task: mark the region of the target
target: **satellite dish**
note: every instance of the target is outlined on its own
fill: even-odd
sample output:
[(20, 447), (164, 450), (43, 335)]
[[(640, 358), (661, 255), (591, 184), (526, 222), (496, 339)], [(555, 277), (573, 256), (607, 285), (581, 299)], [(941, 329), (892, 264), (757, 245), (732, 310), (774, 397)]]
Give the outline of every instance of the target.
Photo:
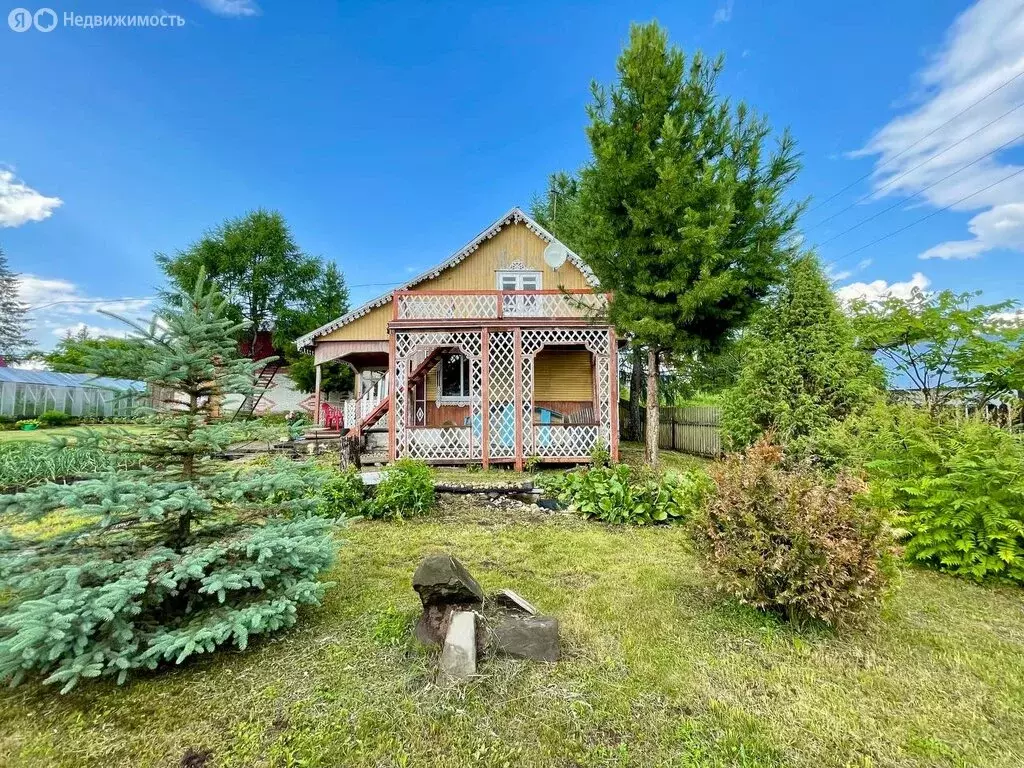
[(568, 256), (568, 251), (566, 247), (555, 240), (547, 246), (544, 251), (544, 260), (552, 269), (557, 270), (564, 264)]

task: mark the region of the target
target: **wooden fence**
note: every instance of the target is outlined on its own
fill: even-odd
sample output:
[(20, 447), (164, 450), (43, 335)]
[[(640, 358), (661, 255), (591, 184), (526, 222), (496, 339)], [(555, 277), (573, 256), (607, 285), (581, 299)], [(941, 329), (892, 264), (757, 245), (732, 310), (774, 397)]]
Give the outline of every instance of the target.
[[(720, 428), (721, 408), (717, 406), (693, 406), (691, 407), (661, 407), (660, 413), (659, 446), (664, 449), (670, 449), (696, 455), (713, 457), (721, 454), (721, 441)], [(620, 403), (620, 426), (625, 431), (629, 422), (629, 411), (626, 403)], [(641, 442), (646, 438), (646, 413), (644, 413), (640, 426)]]

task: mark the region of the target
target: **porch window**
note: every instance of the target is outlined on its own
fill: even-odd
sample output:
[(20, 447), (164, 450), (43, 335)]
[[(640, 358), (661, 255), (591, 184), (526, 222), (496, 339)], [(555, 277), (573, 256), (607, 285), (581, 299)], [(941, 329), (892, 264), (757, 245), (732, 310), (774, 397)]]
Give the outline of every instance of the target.
[(438, 399), (439, 403), (460, 404), (468, 401), (470, 394), (470, 376), (469, 359), (463, 355), (455, 353), (442, 355), (438, 371)]
[(542, 282), (541, 272), (537, 271), (507, 270), (499, 270), (497, 273), (497, 289), (504, 291), (529, 290), (541, 290)]

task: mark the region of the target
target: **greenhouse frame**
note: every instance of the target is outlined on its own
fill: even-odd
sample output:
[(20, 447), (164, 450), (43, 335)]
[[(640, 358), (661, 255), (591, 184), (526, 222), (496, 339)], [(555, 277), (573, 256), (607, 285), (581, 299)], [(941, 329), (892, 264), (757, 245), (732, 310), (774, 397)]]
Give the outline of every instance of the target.
[(130, 416), (134, 407), (145, 395), (146, 385), (142, 382), (83, 374), (61, 373), (0, 367), (0, 417), (30, 418), (48, 411), (60, 411), (79, 418), (120, 417)]

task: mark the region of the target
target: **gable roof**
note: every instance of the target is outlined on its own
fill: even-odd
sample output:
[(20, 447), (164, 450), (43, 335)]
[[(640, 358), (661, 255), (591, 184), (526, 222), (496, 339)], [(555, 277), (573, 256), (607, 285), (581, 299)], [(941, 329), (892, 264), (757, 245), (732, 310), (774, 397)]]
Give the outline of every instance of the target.
[[(564, 246), (561, 242), (519, 207), (514, 207), (481, 232), (469, 242), (444, 261), (400, 286), (387, 292), (296, 340), (296, 346), (301, 350), (309, 348), (317, 337), (333, 331), (367, 314), (372, 310), (390, 302), (395, 292), (409, 289), (420, 283), (438, 276), (444, 271), (460, 263), (480, 247), (482, 243), (498, 234), (506, 225), (522, 223), (532, 232), (547, 243), (558, 242)], [(595, 287), (599, 285), (595, 275), (578, 255), (566, 247), (569, 261), (580, 270), (589, 284)]]

